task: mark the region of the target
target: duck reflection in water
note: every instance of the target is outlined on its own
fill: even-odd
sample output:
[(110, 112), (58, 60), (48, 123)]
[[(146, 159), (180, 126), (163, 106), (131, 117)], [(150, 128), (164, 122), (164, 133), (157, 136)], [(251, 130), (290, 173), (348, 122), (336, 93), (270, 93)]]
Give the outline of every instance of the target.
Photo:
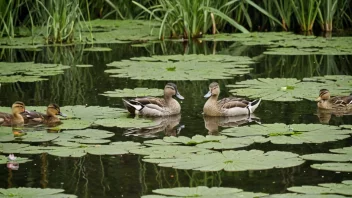
[(158, 137), (158, 133), (163, 132), (165, 136), (175, 136), (179, 134), (184, 127), (184, 125), (179, 125), (181, 118), (181, 113), (176, 115), (160, 117), (159, 117), (152, 119), (156, 124), (153, 126), (137, 128), (132, 128), (125, 131), (124, 134), (126, 136), (137, 136), (141, 137), (146, 138)]
[(337, 117), (350, 116), (352, 115), (352, 112), (346, 112), (336, 111), (329, 109), (320, 109), (318, 108), (316, 116), (318, 117), (321, 124), (329, 124), (330, 120), (331, 120), (332, 116), (333, 115)]
[(205, 128), (208, 130), (208, 134), (211, 135), (218, 135), (219, 133), (219, 126), (222, 127), (235, 127), (247, 124), (254, 122), (260, 124), (260, 118), (256, 116), (253, 114), (249, 115), (251, 116), (245, 115), (234, 116), (228, 117), (221, 117), (207, 116), (203, 116), (205, 124)]

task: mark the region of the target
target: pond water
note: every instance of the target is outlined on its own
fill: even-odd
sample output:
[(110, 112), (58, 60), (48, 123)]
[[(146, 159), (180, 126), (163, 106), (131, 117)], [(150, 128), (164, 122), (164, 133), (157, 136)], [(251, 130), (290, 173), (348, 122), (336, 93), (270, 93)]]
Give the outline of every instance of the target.
[[(106, 64), (116, 61), (142, 56), (181, 54), (214, 54), (244, 55), (254, 58), (257, 62), (249, 74), (231, 79), (221, 80), (216, 80), (221, 86), (221, 97), (230, 96), (229, 89), (225, 85), (249, 79), (264, 78), (301, 78), (314, 76), (343, 74), (352, 75), (352, 56), (338, 56), (316, 55), (294, 56), (263, 55), (264, 47), (258, 46), (234, 47), (232, 42), (217, 42), (190, 43), (169, 42), (152, 44), (146, 47), (137, 47), (126, 44), (101, 45), (101, 47), (110, 47), (113, 51), (105, 52), (84, 52), (80, 49), (84, 46), (66, 47), (50, 47), (38, 52), (19, 50), (4, 49), (2, 56), (2, 61), (11, 62), (23, 62), (32, 61), (42, 63), (61, 63), (67, 65), (89, 64), (94, 66), (85, 68), (71, 67), (62, 75), (51, 76), (47, 81), (28, 83), (0, 84), (0, 106), (10, 106), (15, 101), (19, 100), (30, 106), (45, 106), (51, 102), (55, 102), (63, 106), (71, 105), (106, 106), (123, 108), (122, 98), (110, 98), (100, 95), (104, 92), (116, 89), (143, 87), (158, 88), (162, 89), (167, 81), (133, 80), (126, 78), (113, 78), (103, 71), (107, 68)], [(0, 188), (21, 187), (46, 188), (63, 188), (67, 194), (74, 194), (80, 197), (139, 197), (143, 195), (151, 194), (153, 190), (161, 188), (206, 186), (211, 187), (234, 187), (253, 192), (274, 193), (285, 193), (288, 187), (304, 185), (316, 185), (320, 183), (334, 182), (338, 183), (344, 180), (352, 179), (352, 174), (348, 173), (318, 170), (309, 167), (315, 161), (308, 161), (297, 167), (256, 171), (226, 172), (206, 172), (159, 167), (155, 164), (143, 162), (141, 155), (128, 155), (105, 156), (89, 155), (79, 158), (69, 158), (57, 157), (46, 154), (39, 155), (25, 155), (34, 161), (21, 164), (19, 170), (13, 171), (7, 169), (5, 165), (0, 168)], [(204, 135), (219, 133), (206, 128), (202, 113), (202, 109), (205, 102), (203, 95), (207, 93), (208, 86), (213, 80), (206, 81), (181, 81), (175, 82), (180, 92), (186, 99), (181, 103), (182, 109), (180, 124), (186, 126), (177, 134), (190, 137), (197, 134)], [(317, 110), (315, 102), (305, 100), (297, 102), (279, 102), (263, 101), (254, 115), (259, 118), (262, 124), (279, 123), (291, 124), (300, 123), (321, 123)], [(267, 151), (277, 150), (303, 154), (326, 152), (330, 149), (352, 146), (352, 137), (340, 141), (318, 144), (283, 145), (270, 143), (256, 144), (243, 148), (244, 150), (257, 149)], [(140, 136), (125, 136), (126, 129), (101, 127), (116, 134), (110, 139), (114, 141), (134, 141), (141, 142), (155, 138), (161, 138), (170, 133), (162, 131), (151, 138)], [(324, 121), (332, 125), (352, 124), (352, 116), (333, 116)], [(224, 129), (219, 127), (219, 131)]]

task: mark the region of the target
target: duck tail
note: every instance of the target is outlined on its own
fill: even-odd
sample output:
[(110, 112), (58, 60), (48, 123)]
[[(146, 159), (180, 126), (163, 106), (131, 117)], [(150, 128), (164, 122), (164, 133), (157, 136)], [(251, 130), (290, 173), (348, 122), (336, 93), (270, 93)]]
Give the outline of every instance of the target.
[(135, 111), (141, 111), (144, 107), (145, 106), (141, 103), (137, 101), (133, 100), (128, 100), (122, 99), (125, 107), (126, 107), (126, 108), (131, 114), (135, 114)]
[(259, 100), (255, 100), (251, 102), (248, 104), (248, 108), (249, 108), (251, 113), (253, 113), (259, 105), (261, 101), (261, 99), (257, 99)]

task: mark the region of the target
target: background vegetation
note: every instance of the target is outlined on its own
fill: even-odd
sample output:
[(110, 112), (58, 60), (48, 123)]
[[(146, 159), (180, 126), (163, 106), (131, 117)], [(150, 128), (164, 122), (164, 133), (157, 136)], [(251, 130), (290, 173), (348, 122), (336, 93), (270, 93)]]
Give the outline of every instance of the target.
[(251, 31), (311, 31), (315, 30), (328, 32), (332, 31), (349, 29), (352, 24), (352, 5), (351, 0), (220, 0), (216, 1), (206, 0), (181, 0), (177, 1), (165, 0), (64, 0), (57, 1), (42, 0), (0, 0), (0, 37), (13, 37), (27, 35), (44, 37), (47, 43), (69, 43), (80, 37), (81, 31), (85, 26), (89, 28), (89, 21), (96, 19), (142, 19), (159, 21), (161, 26), (158, 38), (183, 38), (200, 37), (206, 33), (233, 32), (237, 31), (245, 33)]

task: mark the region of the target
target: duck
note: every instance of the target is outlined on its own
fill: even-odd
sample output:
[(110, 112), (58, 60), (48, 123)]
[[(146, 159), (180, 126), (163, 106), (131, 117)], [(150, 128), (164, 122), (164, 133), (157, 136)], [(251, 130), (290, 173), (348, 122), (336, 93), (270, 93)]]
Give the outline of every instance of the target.
[(125, 106), (129, 113), (135, 115), (140, 115), (152, 117), (168, 116), (173, 115), (179, 114), (181, 111), (181, 107), (178, 101), (173, 98), (173, 95), (182, 100), (185, 98), (179, 93), (176, 84), (170, 82), (165, 85), (163, 98), (149, 97), (137, 98), (128, 100), (122, 99)]
[(12, 114), (1, 112), (0, 113), (0, 125), (5, 126), (19, 125), (23, 125), (25, 121), (26, 118), (22, 115), (25, 114), (26, 114), (25, 105), (24, 103), (20, 101), (17, 101), (13, 103), (11, 108), (12, 110)]
[(203, 114), (206, 116), (229, 116), (248, 115), (254, 112), (259, 105), (261, 101), (261, 99), (252, 101), (252, 102), (246, 100), (241, 98), (233, 98), (235, 97), (224, 98), (218, 101), (218, 97), (220, 93), (220, 88), (218, 82), (214, 82), (209, 85), (209, 92), (203, 97), (208, 98), (208, 99), (204, 106), (203, 110)]
[(60, 109), (59, 105), (55, 104), (56, 103), (52, 103), (47, 106), (46, 114), (45, 114), (38, 112), (30, 112), (30, 119), (36, 123), (51, 124), (57, 124), (61, 123), (61, 121), (59, 117), (56, 116), (59, 115), (63, 117), (66, 117), (66, 115), (61, 112)]
[(322, 109), (326, 109), (340, 111), (348, 111), (352, 110), (352, 93), (348, 96), (341, 96), (331, 97), (330, 93), (328, 89), (321, 89), (319, 92), (319, 97), (316, 99), (318, 108)]

